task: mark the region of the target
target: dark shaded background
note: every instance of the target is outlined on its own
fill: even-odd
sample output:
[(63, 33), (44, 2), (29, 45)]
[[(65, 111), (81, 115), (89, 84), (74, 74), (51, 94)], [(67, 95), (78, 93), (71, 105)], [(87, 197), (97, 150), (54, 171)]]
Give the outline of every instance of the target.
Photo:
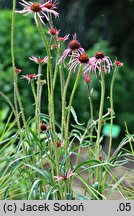
[[(60, 29), (62, 29), (63, 34), (65, 34), (77, 32), (79, 36), (80, 41), (82, 41), (84, 48), (88, 49), (100, 38), (102, 38), (109, 41), (111, 46), (116, 47), (115, 54), (125, 62), (129, 63), (130, 66), (134, 66), (134, 50), (133, 52), (134, 46), (134, 0), (108, 0), (110, 1), (104, 0), (66, 0), (64, 1), (60, 1), (59, 8), (60, 18), (57, 22)], [(5, 8), (11, 8), (12, 2), (11, 0), (0, 0), (0, 8), (4, 9)], [(16, 2), (19, 8), (19, 1)]]
[[(115, 109), (117, 116), (115, 123), (120, 125), (122, 129), (122, 137), (124, 134), (124, 121), (127, 121), (131, 133), (134, 129), (134, 91), (134, 60), (134, 4), (133, 0), (84, 0), (70, 0), (60, 1), (58, 9), (60, 16), (56, 21), (55, 26), (61, 30), (61, 35), (77, 33), (80, 42), (90, 55), (95, 50), (102, 48), (102, 51), (106, 49), (106, 54), (111, 56), (114, 60), (117, 57), (120, 61), (124, 62), (124, 66), (121, 70), (118, 76), (114, 90), (114, 95)], [(29, 72), (33, 72), (33, 69), (30, 63), (23, 63), (22, 59), (31, 55), (29, 48), (32, 48), (38, 53), (41, 53), (41, 45), (36, 44), (32, 47), (32, 45), (37, 39), (36, 30), (29, 28), (28, 21), (26, 29), (23, 24), (23, 22), (28, 18), (20, 16), (22, 20), (21, 24), (26, 30), (23, 34), (27, 38), (23, 40), (21, 33), (24, 30), (18, 26), (17, 33), (16, 45), (24, 47), (25, 53), (16, 50), (18, 65), (26, 70), (30, 65), (31, 69)], [(74, 101), (75, 108), (79, 115), (80, 120), (84, 119), (88, 120), (88, 103), (85, 102), (85, 97), (87, 97), (86, 88), (83, 89), (83, 84), (81, 83)], [(22, 93), (24, 103), (26, 106), (28, 115), (31, 115), (31, 106), (27, 102), (28, 95), (29, 93), (24, 86), (24, 82), (21, 81), (20, 85), (20, 89), (24, 89)], [(99, 86), (94, 80), (95, 88), (95, 95), (93, 99), (96, 114), (98, 112), (99, 90)], [(0, 7), (2, 10), (7, 9), (11, 9), (12, 5), (12, 0), (0, 0)], [(8, 70), (9, 66), (11, 67), (9, 62), (6, 66), (6, 61), (4, 57), (0, 57), (3, 62), (3, 66), (0, 72)], [(56, 105), (57, 119), (59, 119), (59, 114), (60, 112), (57, 100)], [(12, 89), (6, 89), (5, 87), (4, 91), (7, 95), (11, 95)], [(17, 1), (17, 7), (20, 9), (19, 1)], [(108, 87), (105, 91), (108, 97)], [(7, 76), (4, 81), (9, 82)], [(8, 20), (8, 27), (10, 31), (10, 25)], [(0, 56), (3, 52), (0, 48)], [(28, 31), (32, 32), (31, 37)], [(28, 100), (32, 100), (31, 95)], [(8, 48), (10, 48), (10, 44), (8, 44)], [(107, 82), (107, 87), (110, 85)], [(19, 54), (21, 58), (19, 60)], [(43, 111), (46, 112), (45, 108)], [(43, 97), (45, 98), (45, 93)], [(81, 98), (81, 101), (78, 99)]]

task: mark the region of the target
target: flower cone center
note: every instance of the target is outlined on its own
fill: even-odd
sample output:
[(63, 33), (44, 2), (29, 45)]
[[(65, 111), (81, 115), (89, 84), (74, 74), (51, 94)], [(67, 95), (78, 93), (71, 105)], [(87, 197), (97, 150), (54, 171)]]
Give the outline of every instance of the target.
[(77, 40), (73, 40), (69, 42), (71, 43), (68, 44), (68, 46), (71, 50), (75, 50), (80, 48), (80, 44)]
[(40, 12), (41, 10), (41, 5), (38, 3), (34, 3), (36, 4), (32, 4), (31, 9), (33, 12)]
[(53, 3), (49, 2), (44, 6), (48, 9), (52, 9), (53, 7)]
[(105, 57), (104, 53), (102, 52), (97, 52), (95, 55), (96, 60), (97, 59), (101, 59)]
[(35, 74), (29, 74), (28, 77), (29, 79), (33, 79), (37, 77), (36, 76)]
[(83, 55), (80, 55), (78, 59), (81, 63), (85, 63), (85, 64), (89, 62), (89, 57), (85, 54), (81, 54)]

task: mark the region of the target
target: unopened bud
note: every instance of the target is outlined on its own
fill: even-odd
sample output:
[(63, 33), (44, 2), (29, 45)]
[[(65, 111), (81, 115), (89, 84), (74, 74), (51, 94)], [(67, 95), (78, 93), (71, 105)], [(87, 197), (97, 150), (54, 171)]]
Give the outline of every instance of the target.
[(119, 61), (116, 60), (114, 63), (117, 67), (119, 67), (123, 66), (123, 63)]
[(90, 77), (89, 73), (85, 73), (83, 77), (84, 78), (84, 82), (87, 84), (89, 84), (91, 80), (90, 81)]
[(40, 126), (41, 131), (46, 131), (47, 129), (47, 125), (44, 123), (43, 122)]
[(57, 142), (57, 146), (59, 149), (62, 145), (62, 142), (60, 141)]
[(18, 68), (17, 68), (15, 68), (16, 75), (17, 74), (22, 72), (22, 70)]

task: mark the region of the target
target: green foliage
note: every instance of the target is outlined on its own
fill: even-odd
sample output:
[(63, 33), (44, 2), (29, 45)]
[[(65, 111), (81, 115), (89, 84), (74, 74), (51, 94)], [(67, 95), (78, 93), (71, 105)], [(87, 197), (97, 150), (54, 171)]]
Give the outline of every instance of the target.
[(1, 109), (0, 112), (0, 134), (1, 136), (3, 130), (5, 126), (4, 120), (5, 121), (7, 119), (7, 115), (9, 111), (8, 107), (5, 107)]
[[(32, 62), (28, 59), (33, 55), (42, 57), (46, 55), (45, 50), (44, 48), (43, 50), (43, 45), (42, 41), (34, 24), (29, 16), (27, 17), (23, 17), (19, 14), (16, 13), (15, 32), (15, 59), (16, 67), (20, 68), (23, 70), (23, 74), (34, 73), (38, 72), (37, 71), (37, 66)], [(10, 97), (10, 99), (13, 99), (13, 78), (12, 74), (11, 53), (10, 49), (11, 43), (11, 11), (5, 10), (1, 10), (0, 13), (0, 24), (1, 22), (0, 33), (1, 37), (0, 44), (0, 57), (1, 55), (0, 64), (0, 87), (2, 91)], [(28, 117), (32, 112), (31, 105), (33, 102), (32, 93), (27, 91), (29, 87), (26, 81), (22, 80), (21, 81), (21, 76), (19, 76), (19, 88), (21, 92), (22, 96), (22, 100), (27, 110)], [(44, 71), (44, 76), (46, 76), (46, 71)], [(1, 102), (1, 97), (0, 100)]]

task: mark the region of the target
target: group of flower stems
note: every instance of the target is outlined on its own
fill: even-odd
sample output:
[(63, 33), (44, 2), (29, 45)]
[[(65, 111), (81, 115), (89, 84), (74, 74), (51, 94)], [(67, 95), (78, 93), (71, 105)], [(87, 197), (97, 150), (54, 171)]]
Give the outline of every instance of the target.
[[(73, 102), (74, 96), (80, 80), (85, 69), (83, 63), (87, 63), (86, 59), (86, 55), (81, 53), (82, 51), (80, 49), (80, 55), (78, 59), (80, 63), (78, 69), (76, 77), (70, 96), (68, 103), (67, 102), (67, 96), (68, 88), (73, 72), (73, 67), (70, 67), (67, 76), (66, 81), (63, 72), (63, 63), (58, 61), (61, 54), (62, 46), (58, 49), (57, 45), (56, 56), (57, 54), (55, 66), (53, 70), (53, 60), (51, 52), (51, 44), (46, 35), (43, 28), (40, 18), (37, 13), (35, 13), (36, 25), (40, 35), (43, 41), (45, 50), (47, 54), (47, 79), (48, 101), (49, 126), (52, 136), (50, 144), (50, 148), (51, 158), (54, 152), (55, 166), (52, 162), (51, 167), (52, 177), (54, 183), (56, 181), (55, 176), (60, 179), (56, 182), (58, 182), (59, 188), (60, 199), (67, 199), (66, 194), (71, 192), (71, 181), (68, 180), (68, 184), (66, 184), (65, 192), (64, 194), (62, 188), (63, 180), (67, 179), (67, 176), (61, 176), (60, 167), (60, 160), (58, 152), (57, 141), (58, 143), (57, 137), (55, 119), (55, 113), (54, 96), (56, 81), (59, 73), (61, 88), (62, 111), (61, 124), (61, 141), (63, 144), (66, 160), (65, 167), (66, 173), (69, 171), (68, 178), (73, 175), (71, 169), (72, 169), (69, 154), (69, 135), (70, 117), (71, 109)], [(26, 137), (29, 139), (29, 132), (27, 126), (27, 121), (25, 117), (23, 106), (21, 101), (21, 97), (19, 91), (17, 79), (18, 79), (18, 73), (16, 73), (16, 70), (14, 54), (14, 33), (15, 18), (16, 2), (17, 1), (13, 0), (12, 24), (11, 39), (12, 63), (13, 67), (14, 87), (14, 112), (16, 119), (21, 138), (24, 136), (21, 133), (21, 128), (20, 117), (22, 117)], [(41, 96), (42, 88), (44, 83), (41, 79), (42, 69), (42, 63), (38, 63), (38, 72), (37, 76), (36, 89), (35, 86), (35, 79), (31, 79), (31, 86), (33, 94), (35, 101), (35, 119), (36, 127), (35, 132), (40, 140), (41, 128), (42, 123), (40, 119)], [(101, 95), (100, 102), (99, 117), (97, 121), (98, 127), (97, 132), (97, 136), (94, 148), (94, 156), (96, 160), (100, 161), (100, 140), (101, 132), (103, 121), (103, 110), (105, 98), (105, 71), (103, 67), (103, 61), (99, 65), (101, 68), (100, 76), (101, 78)], [(113, 87), (115, 78), (119, 64), (114, 66), (114, 72), (112, 78), (110, 89), (110, 104), (109, 115), (111, 116), (110, 121), (111, 125), (110, 130), (110, 138), (108, 154), (107, 159), (109, 162), (112, 143), (112, 132), (113, 116), (114, 112), (113, 107)], [(90, 120), (86, 131), (81, 139), (84, 139), (85, 133), (90, 130), (90, 141), (92, 142), (93, 129), (94, 125), (93, 112), (93, 108), (91, 95), (90, 88), (90, 80), (87, 80), (85, 76), (85, 82), (88, 88), (90, 109)], [(100, 170), (96, 168), (95, 179), (96, 183), (99, 180)], [(51, 28), (53, 27), (51, 14), (49, 14), (49, 24)], [(26, 146), (22, 145), (23, 153), (27, 154)], [(71, 59), (72, 63), (76, 64), (75, 60)], [(96, 71), (98, 67), (97, 63), (95, 69)], [(77, 158), (76, 162), (79, 163), (78, 156)], [(80, 154), (80, 148), (78, 151), (78, 155)], [(57, 44), (56, 38), (54, 43)], [(86, 71), (85, 73), (86, 77), (87, 75)], [(97, 60), (97, 54), (96, 57)]]

